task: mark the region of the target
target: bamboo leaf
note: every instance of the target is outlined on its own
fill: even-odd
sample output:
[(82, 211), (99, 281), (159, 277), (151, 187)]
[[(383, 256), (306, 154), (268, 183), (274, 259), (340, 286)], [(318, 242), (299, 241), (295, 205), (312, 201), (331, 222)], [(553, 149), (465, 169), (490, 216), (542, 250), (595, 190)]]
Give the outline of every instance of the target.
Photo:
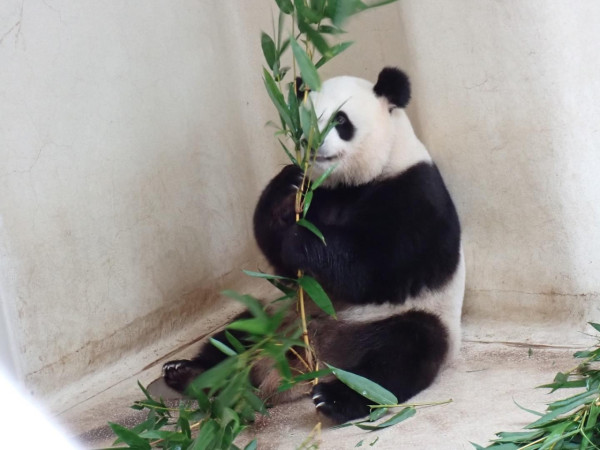
[(279, 89), (275, 81), (269, 72), (265, 69), (263, 69), (263, 80), (268, 94), (276, 108), (283, 122), (288, 128), (293, 129), (293, 123), (290, 116), (289, 111), (285, 102), (283, 95)]
[(231, 323), (226, 327), (229, 329), (246, 332), (251, 334), (258, 335), (267, 335), (270, 329), (269, 323), (267, 320), (259, 318), (253, 318), (251, 319), (241, 319)]
[(226, 345), (217, 340), (213, 338), (208, 339), (210, 340), (211, 344), (215, 346), (217, 348), (222, 352), (228, 356), (236, 356), (238, 353)]
[(224, 389), (220, 390), (214, 402), (216, 414), (225, 419), (230, 419), (224, 422), (234, 420), (239, 422), (239, 418), (236, 413), (235, 417), (227, 409), (233, 406), (238, 401), (245, 391), (245, 387), (249, 386), (248, 376), (246, 371), (236, 373), (227, 383)]
[(294, 9), (294, 7), (291, 0), (275, 0), (281, 12), (282, 12), (289, 15), (293, 13)]
[(244, 345), (231, 333), (229, 331), (225, 330), (224, 334), (225, 334), (226, 338), (228, 341), (230, 343), (237, 353), (243, 353), (246, 349)]
[(231, 290), (226, 290), (221, 292), (224, 295), (238, 301), (246, 306), (249, 311), (257, 318), (262, 319), (266, 319), (267, 315), (261, 303), (256, 299), (249, 295), (243, 295)]
[(295, 39), (291, 39), (291, 45), (293, 53), (300, 70), (304, 82), (310, 89), (318, 91), (321, 87), (321, 82), (317, 70), (307, 54), (301, 47)]
[(303, 218), (296, 222), (297, 224), (306, 228), (314, 234), (326, 245), (326, 242), (324, 237), (320, 230), (313, 224), (307, 220)]
[(578, 406), (582, 400), (584, 401), (590, 397), (598, 394), (594, 392), (585, 391), (581, 393), (561, 400), (559, 400), (554, 402), (548, 405), (548, 409), (551, 410), (568, 406), (572, 404)]
[(600, 332), (600, 324), (598, 323), (588, 322), (588, 324), (592, 326), (595, 330)]
[(540, 430), (536, 431), (514, 432), (503, 432), (496, 434), (500, 439), (495, 439), (494, 442), (503, 443), (503, 442), (522, 443), (527, 443), (537, 439), (538, 438), (543, 435), (543, 431)]
[(569, 430), (569, 428), (576, 427), (576, 423), (571, 421), (567, 421), (560, 423), (553, 427), (551, 432), (545, 439), (543, 445), (538, 450), (543, 450), (555, 447), (553, 446), (559, 442), (567, 440), (571, 436), (579, 432), (577, 429), (573, 430)]
[(321, 11), (308, 7), (305, 5), (303, 0), (294, 0), (294, 4), (296, 9), (296, 16), (298, 20), (298, 26), (302, 22), (318, 23), (322, 20), (324, 16)]
[(534, 410), (528, 409), (520, 405), (513, 399), (513, 403), (518, 407), (523, 410), (537, 416), (542, 416), (545, 414)]
[(264, 273), (262, 272), (258, 272), (246, 270), (243, 270), (244, 273), (249, 276), (258, 278), (269, 279), (275, 279), (282, 280), (295, 281), (295, 279), (278, 275)]
[(290, 160), (294, 165), (299, 166), (299, 163), (295, 157), (283, 143), (280, 139), (279, 142), (282, 148)]
[(538, 388), (548, 388), (552, 389), (552, 393), (558, 389), (569, 388), (578, 388), (586, 386), (586, 379), (580, 379), (578, 380), (573, 380), (567, 381), (560, 383), (556, 382), (549, 384), (538, 386)]
[(349, 387), (360, 394), (378, 404), (385, 405), (394, 405), (398, 403), (398, 400), (395, 395), (378, 384), (366, 378), (356, 374), (339, 369), (328, 364), (326, 364), (337, 378)]
[(244, 450), (257, 450), (257, 439), (252, 440), (249, 444), (244, 447)]
[(288, 96), (287, 105), (290, 112), (291, 118), (295, 128), (292, 132), (296, 131), (296, 134), (292, 134), (294, 138), (299, 139), (301, 135), (300, 125), (299, 108), (300, 103), (297, 94), (297, 90), (301, 87), (296, 85), (297, 81), (295, 80), (292, 82), (288, 83)]
[[(521, 446), (513, 443), (496, 443), (487, 448), (492, 448), (495, 450), (519, 450)], [(538, 449), (537, 448), (537, 447), (531, 447), (532, 450)], [(475, 448), (479, 448), (483, 449), (483, 447), (476, 446), (478, 447)], [(471, 443), (474, 445), (476, 444)]]
[(213, 419), (208, 421), (202, 422), (202, 425), (198, 434), (190, 450), (202, 450), (215, 448), (216, 450), (215, 444), (218, 438), (219, 426)]
[(142, 450), (150, 450), (151, 448), (150, 444), (144, 439), (139, 436), (134, 432), (118, 424), (109, 422), (109, 425), (112, 430), (119, 439), (130, 446)]
[(356, 423), (355, 426), (359, 427), (359, 428), (372, 431), (381, 429), (389, 427), (401, 422), (415, 415), (417, 410), (413, 407), (406, 407), (398, 413), (391, 418), (384, 422), (379, 424)]
[(327, 62), (344, 51), (353, 44), (352, 40), (347, 42), (343, 42), (330, 47), (329, 54), (323, 56), (319, 59), (315, 65), (317, 69), (323, 66)]
[(343, 25), (350, 16), (358, 12), (360, 3), (362, 3), (358, 0), (338, 0), (334, 2), (335, 6), (331, 17), (333, 25), (339, 28)]
[(310, 191), (313, 191), (317, 189), (328, 177), (337, 166), (337, 164), (328, 168), (316, 181), (312, 183), (310, 187)]
[(334, 25), (339, 28), (344, 24), (349, 17), (364, 10), (381, 6), (395, 2), (397, 0), (381, 0), (370, 3), (365, 3), (359, 0), (338, 0), (329, 2), (333, 5), (326, 9), (326, 15), (331, 18)]
[(227, 376), (233, 369), (237, 360), (231, 356), (210, 369), (207, 370), (194, 379), (185, 391), (190, 394), (190, 396), (195, 397), (197, 391), (204, 395), (203, 389), (207, 388), (214, 389), (218, 388), (223, 383)]
[(173, 431), (150, 430), (140, 434), (139, 437), (146, 439), (154, 440), (159, 439), (165, 440), (169, 442), (176, 443), (184, 443), (192, 441), (189, 437), (182, 433)]
[[(311, 113), (309, 107), (304, 103), (298, 108), (300, 124), (303, 136), (306, 140), (310, 141), (310, 145), (313, 149), (314, 147), (313, 141), (315, 132), (311, 118)], [(312, 103), (311, 105), (309, 101), (309, 106), (312, 107)]]
[[(296, 297), (297, 290), (275, 279), (267, 279), (267, 281), (282, 292), (284, 296), (275, 300), (274, 302), (288, 299), (292, 299)], [(293, 282), (297, 282), (294, 279)]]
[(598, 426), (598, 418), (600, 414), (600, 405), (595, 405), (597, 404), (593, 403), (590, 408), (590, 412), (585, 425), (585, 430), (590, 430)]
[(261, 32), (261, 45), (264, 57), (269, 67), (273, 70), (278, 59), (277, 56), (277, 52), (276, 48), (275, 43), (271, 37), (267, 34), (265, 32)]
[(533, 429), (540, 428), (546, 425), (555, 420), (560, 416), (587, 402), (589, 400), (596, 397), (597, 393), (592, 392), (592, 393), (587, 392), (585, 397), (580, 397), (560, 407), (557, 407), (546, 414), (536, 421), (526, 426), (525, 429)]
[(245, 400), (249, 403), (253, 410), (260, 413), (264, 415), (268, 413), (265, 405), (263, 401), (256, 395), (250, 390), (246, 390), (243, 395)]
[(303, 33), (305, 33), (309, 42), (312, 42), (321, 55), (325, 57), (330, 58), (332, 53), (329, 45), (322, 35), (317, 31), (308, 23), (301, 20), (298, 23), (299, 30)]
[(320, 25), (317, 30), (319, 33), (335, 35), (342, 34), (347, 33), (343, 30), (334, 26), (328, 25)]
[(305, 193), (303, 201), (303, 217), (306, 217), (308, 211), (314, 194), (313, 190), (310, 190)]
[(378, 420), (382, 417), (388, 412), (388, 408), (377, 408), (373, 410), (372, 410), (369, 416), (369, 422), (373, 422)]
[(305, 275), (298, 279), (298, 284), (303, 288), (313, 301), (316, 305), (329, 315), (335, 318), (335, 310), (331, 301), (329, 297), (318, 282), (313, 278), (307, 275)]
[(300, 382), (307, 381), (322, 377), (328, 375), (332, 373), (332, 369), (321, 369), (321, 370), (304, 373), (293, 377), (289, 380), (283, 383), (278, 387), (278, 391), (281, 392), (289, 389), (293, 387)]
[[(274, 30), (274, 37), (277, 33), (277, 49), (279, 57), (281, 57), (281, 54), (284, 52), (286, 44), (284, 41), (282, 44), (282, 34), (286, 18), (286, 14), (280, 9), (279, 13), (277, 31)], [(289, 39), (287, 43), (289, 46)]]
[(184, 407), (183, 409), (184, 404), (182, 402), (180, 405), (180, 415), (178, 419), (177, 423), (180, 428), (182, 433), (191, 441), (191, 429), (190, 424), (188, 419), (183, 413)]

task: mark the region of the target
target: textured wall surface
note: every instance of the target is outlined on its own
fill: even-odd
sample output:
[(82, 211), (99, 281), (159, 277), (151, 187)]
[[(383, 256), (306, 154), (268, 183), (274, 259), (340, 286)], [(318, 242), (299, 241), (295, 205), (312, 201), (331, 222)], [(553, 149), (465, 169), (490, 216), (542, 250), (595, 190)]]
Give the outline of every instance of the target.
[(467, 312), (501, 320), (513, 325), (546, 322), (581, 324), (600, 315), (600, 79), (597, 75), (600, 68), (600, 29), (590, 25), (600, 19), (600, 4), (592, 1), (470, 2), (465, 0), (450, 2), (402, 2), (402, 20), (406, 34), (406, 60), (417, 81), (416, 102), (413, 116), (422, 137), (436, 158), (456, 198), (464, 227), (468, 273)]
[[(271, 30), (272, 1), (158, 1), (152, 3), (99, 1), (89, 2), (7, 0), (0, 5), (0, 293), (3, 333), (10, 336), (10, 350), (0, 347), (33, 392), (42, 396), (120, 359), (214, 308), (213, 293), (239, 274), (240, 267), (254, 267), (257, 255), (251, 232), (251, 213), (261, 188), (284, 160), (265, 122), (276, 117), (262, 86), (259, 30)], [(567, 316), (577, 325), (599, 315), (600, 269), (600, 77), (600, 5), (594, 1), (405, 1), (370, 12), (350, 23), (348, 37), (358, 43), (324, 70), (324, 76), (344, 73), (374, 79), (383, 65), (400, 65), (411, 74), (414, 91), (409, 111), (417, 131), (439, 165), (458, 206), (464, 228), (468, 275), (466, 311), (474, 317), (502, 321), (509, 336), (514, 324), (560, 321)]]

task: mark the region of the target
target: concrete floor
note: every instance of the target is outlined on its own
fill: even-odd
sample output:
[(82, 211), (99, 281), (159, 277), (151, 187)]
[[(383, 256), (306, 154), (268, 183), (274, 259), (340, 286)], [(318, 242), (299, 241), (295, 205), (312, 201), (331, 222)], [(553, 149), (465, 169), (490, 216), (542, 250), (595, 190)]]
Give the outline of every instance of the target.
[[(464, 324), (464, 340), (460, 354), (453, 364), (445, 370), (432, 387), (414, 398), (414, 402), (434, 402), (453, 399), (448, 405), (419, 409), (417, 415), (401, 424), (376, 432), (367, 432), (354, 427), (333, 429), (324, 421), (320, 441), (320, 449), (340, 449), (353, 448), (362, 442), (362, 447), (380, 449), (472, 449), (469, 441), (484, 444), (499, 431), (516, 431), (536, 418), (517, 407), (512, 400), (528, 408), (542, 410), (551, 399), (545, 390), (533, 388), (538, 385), (550, 382), (558, 371), (570, 369), (575, 363), (572, 357), (574, 351), (594, 344), (595, 340), (580, 334), (574, 339), (556, 339), (562, 345), (534, 342), (524, 336), (550, 336), (550, 332), (542, 327), (515, 330), (513, 342), (494, 340), (494, 325), (468, 322)], [(58, 415), (59, 419), (84, 448), (97, 448), (109, 446), (113, 439), (106, 424), (109, 420), (132, 426), (144, 416), (127, 407), (142, 396), (135, 381), (147, 384), (159, 377), (161, 364), (167, 360), (190, 355), (196, 349), (198, 338), (194, 338), (191, 330), (185, 330), (173, 341), (158, 346), (154, 351), (157, 357), (141, 370), (131, 370), (132, 376), (122, 376), (128, 366), (121, 366), (106, 374), (99, 374), (98, 379), (105, 383), (107, 378), (115, 381), (96, 395), (83, 395)], [(305, 440), (319, 419), (309, 398), (271, 409), (268, 417), (260, 417), (255, 426), (238, 439), (240, 445), (257, 436), (260, 450), (279, 449), (295, 449)], [(126, 364), (132, 367), (151, 356), (140, 354)], [(81, 386), (94, 384), (94, 380), (85, 380)], [(223, 313), (228, 316), (234, 313), (234, 309)]]

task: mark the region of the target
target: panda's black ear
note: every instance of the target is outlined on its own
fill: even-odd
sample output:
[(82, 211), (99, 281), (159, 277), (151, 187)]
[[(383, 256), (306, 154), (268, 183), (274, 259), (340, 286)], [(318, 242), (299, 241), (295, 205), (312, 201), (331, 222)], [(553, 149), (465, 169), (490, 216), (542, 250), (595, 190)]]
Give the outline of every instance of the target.
[(397, 68), (390, 67), (386, 67), (379, 74), (377, 82), (373, 88), (376, 95), (380, 97), (382, 96), (386, 98), (390, 104), (396, 107), (404, 108), (410, 102), (410, 83), (407, 75)]
[(295, 90), (296, 96), (299, 100), (303, 100), (304, 99), (305, 91), (310, 91), (310, 90), (304, 83), (302, 78), (298, 76), (295, 81)]

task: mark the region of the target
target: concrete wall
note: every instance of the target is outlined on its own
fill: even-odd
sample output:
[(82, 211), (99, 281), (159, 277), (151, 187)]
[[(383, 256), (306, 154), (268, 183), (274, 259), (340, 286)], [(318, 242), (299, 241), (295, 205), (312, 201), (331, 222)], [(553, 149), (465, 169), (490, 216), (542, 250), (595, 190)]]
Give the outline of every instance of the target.
[[(239, 277), (239, 268), (256, 265), (257, 253), (251, 234), (251, 214), (259, 191), (284, 160), (265, 122), (276, 117), (262, 86), (259, 30), (270, 30), (272, 1), (217, 1), (89, 2), (7, 0), (0, 5), (0, 295), (5, 335), (11, 336), (10, 359), (4, 342), (1, 350), (33, 393), (43, 396), (117, 361), (215, 309), (214, 292)], [(594, 1), (406, 1), (367, 13), (347, 26), (356, 45), (323, 70), (324, 76), (346, 73), (374, 79), (383, 65), (402, 65), (412, 77), (414, 93), (410, 112), (418, 132), (438, 162), (456, 200), (464, 227), (468, 272), (467, 313), (480, 324), (493, 319), (505, 328), (500, 340), (526, 334), (531, 323), (561, 324), (566, 314), (579, 330), (586, 320), (599, 317), (600, 267), (599, 188), (600, 60), (600, 6)]]
[[(468, 265), (468, 285), (465, 313), (479, 322), (502, 321), (506, 339), (532, 339), (537, 324), (561, 327), (561, 344), (586, 338), (577, 333), (585, 328), (585, 321), (600, 318), (600, 79), (597, 75), (600, 68), (600, 29), (590, 25), (600, 19), (600, 5), (596, 2), (533, 1), (475, 2), (466, 0), (447, 2), (402, 2), (402, 22), (406, 35), (404, 54), (411, 70), (417, 77), (414, 117), (421, 135), (436, 157), (456, 197), (465, 231), (465, 246)], [(552, 337), (541, 333), (536, 339), (548, 342)]]
[(259, 30), (270, 25), (270, 4), (241, 8), (239, 2), (153, 2), (152, 6), (136, 2), (31, 2), (9, 1), (0, 5), (0, 128), (1, 296), (14, 340), (14, 359), (18, 373), (35, 393), (43, 394), (114, 361), (176, 327), (186, 318), (203, 310), (203, 302), (214, 290), (214, 282), (256, 256), (249, 222), (256, 197), (280, 158), (265, 122), (273, 116), (262, 91)]

